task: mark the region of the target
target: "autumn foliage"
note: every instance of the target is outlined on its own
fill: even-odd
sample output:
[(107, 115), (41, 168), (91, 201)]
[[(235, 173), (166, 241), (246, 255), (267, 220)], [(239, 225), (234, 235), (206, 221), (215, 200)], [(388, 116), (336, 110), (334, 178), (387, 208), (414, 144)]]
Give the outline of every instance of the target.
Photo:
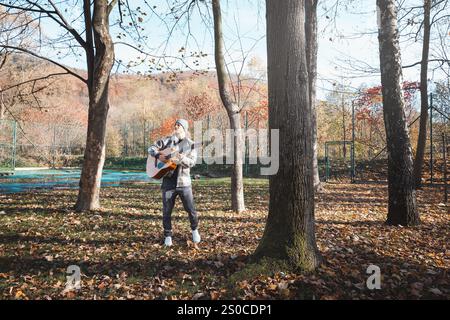
[(203, 92), (197, 95), (193, 95), (188, 97), (184, 104), (184, 109), (187, 116), (190, 120), (194, 121), (203, 119), (206, 115), (211, 113), (217, 110), (221, 107), (218, 102), (218, 101), (213, 99), (210, 95), (205, 92)]

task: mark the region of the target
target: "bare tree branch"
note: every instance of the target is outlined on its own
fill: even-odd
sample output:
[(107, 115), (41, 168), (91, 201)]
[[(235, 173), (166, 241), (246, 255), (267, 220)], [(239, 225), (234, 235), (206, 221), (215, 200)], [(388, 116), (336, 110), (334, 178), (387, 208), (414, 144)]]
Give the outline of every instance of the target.
[(38, 81), (48, 79), (57, 76), (66, 75), (70, 74), (67, 72), (60, 72), (62, 73), (57, 73), (49, 74), (45, 76), (27, 80), (7, 87), (0, 90), (0, 94), (1, 93), (26, 84), (31, 83), (35, 84)]
[(82, 77), (82, 76), (71, 70), (65, 66), (53, 60), (42, 56), (38, 54), (27, 49), (13, 46), (5, 45), (0, 44), (0, 48), (15, 50), (26, 53), (38, 58), (49, 62), (63, 69), (68, 73), (74, 76), (82, 81), (82, 82), (87, 83), (87, 80)]

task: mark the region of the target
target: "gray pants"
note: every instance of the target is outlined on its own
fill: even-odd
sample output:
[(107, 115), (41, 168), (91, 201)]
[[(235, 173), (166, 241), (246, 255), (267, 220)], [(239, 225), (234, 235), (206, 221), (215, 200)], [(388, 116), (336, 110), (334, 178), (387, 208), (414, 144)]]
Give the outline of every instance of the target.
[(197, 229), (198, 225), (198, 216), (194, 206), (193, 194), (192, 193), (192, 189), (189, 185), (189, 187), (183, 187), (167, 190), (162, 188), (163, 210), (163, 219), (164, 237), (172, 236), (172, 231), (171, 216), (177, 195), (179, 195), (183, 204), (184, 209), (188, 214), (190, 222), (191, 228), (193, 230)]

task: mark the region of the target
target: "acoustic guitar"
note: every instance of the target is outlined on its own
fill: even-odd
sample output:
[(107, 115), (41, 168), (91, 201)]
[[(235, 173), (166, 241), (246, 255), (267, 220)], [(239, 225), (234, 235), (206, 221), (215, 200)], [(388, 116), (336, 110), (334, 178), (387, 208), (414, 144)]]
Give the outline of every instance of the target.
[[(155, 179), (161, 179), (166, 176), (177, 168), (177, 164), (170, 159), (174, 157), (180, 153), (178, 145), (173, 146), (175, 147), (168, 147), (164, 149), (159, 151), (159, 155), (158, 158), (149, 155), (147, 160), (146, 167), (146, 172), (149, 177)], [(193, 143), (191, 146), (191, 150), (203, 144), (201, 143)]]

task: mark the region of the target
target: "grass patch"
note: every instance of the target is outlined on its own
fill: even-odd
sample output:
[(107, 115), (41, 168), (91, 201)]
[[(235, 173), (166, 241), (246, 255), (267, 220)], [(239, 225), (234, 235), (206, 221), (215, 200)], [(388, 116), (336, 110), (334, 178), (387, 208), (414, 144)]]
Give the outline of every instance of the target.
[(251, 280), (258, 277), (263, 276), (272, 276), (278, 273), (282, 272), (287, 273), (295, 271), (286, 261), (268, 258), (264, 258), (257, 262), (251, 263), (246, 265), (242, 270), (236, 272), (230, 276), (229, 281), (229, 285), (234, 285), (239, 282)]

